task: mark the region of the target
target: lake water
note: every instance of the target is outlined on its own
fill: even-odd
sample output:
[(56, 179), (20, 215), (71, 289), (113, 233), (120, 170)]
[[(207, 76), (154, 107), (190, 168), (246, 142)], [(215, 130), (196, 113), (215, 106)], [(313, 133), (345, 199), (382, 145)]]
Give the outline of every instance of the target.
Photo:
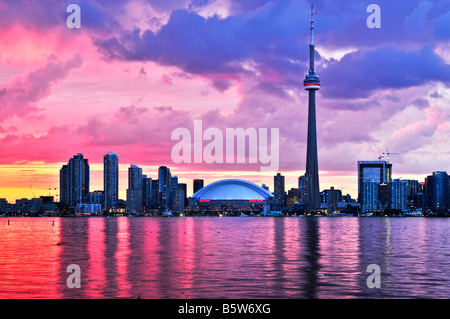
[[(119, 218), (20, 218), (0, 217), (0, 298), (194, 298), (270, 298), (450, 298), (450, 219), (446, 218), (310, 217), (251, 217)], [(372, 264), (380, 265), (381, 273), (381, 288), (367, 288), (367, 267)], [(66, 272), (70, 264), (79, 265), (81, 272), (81, 288), (68, 288), (66, 282), (71, 273)]]

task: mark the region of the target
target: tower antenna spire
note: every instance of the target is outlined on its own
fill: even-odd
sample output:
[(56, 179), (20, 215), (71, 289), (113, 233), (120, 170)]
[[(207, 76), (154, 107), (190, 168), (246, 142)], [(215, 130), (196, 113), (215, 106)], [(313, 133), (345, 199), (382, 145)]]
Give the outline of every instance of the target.
[(310, 40), (310, 45), (314, 46), (314, 10), (313, 12), (314, 8), (312, 3), (311, 6), (311, 21), (310, 36), (311, 42)]
[(310, 66), (309, 73), (310, 75), (314, 75), (315, 74), (314, 59), (315, 48), (314, 37), (314, 8), (312, 3), (311, 5), (311, 17), (310, 36), (310, 46), (309, 44), (310, 50)]

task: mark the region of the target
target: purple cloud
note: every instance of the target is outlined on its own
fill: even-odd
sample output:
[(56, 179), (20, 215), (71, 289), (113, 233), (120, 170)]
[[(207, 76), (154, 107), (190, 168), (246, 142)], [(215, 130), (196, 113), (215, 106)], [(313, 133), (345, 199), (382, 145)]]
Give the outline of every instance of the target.
[(58, 83), (67, 77), (71, 70), (78, 68), (82, 65), (82, 61), (81, 57), (77, 55), (71, 59), (63, 62), (58, 61), (55, 57), (51, 57), (45, 66), (37, 69), (26, 74), (14, 77), (8, 83), (0, 83), (0, 122), (15, 115), (20, 117), (29, 116), (31, 112), (35, 112), (39, 110), (36, 104), (45, 97), (49, 95), (54, 85)]

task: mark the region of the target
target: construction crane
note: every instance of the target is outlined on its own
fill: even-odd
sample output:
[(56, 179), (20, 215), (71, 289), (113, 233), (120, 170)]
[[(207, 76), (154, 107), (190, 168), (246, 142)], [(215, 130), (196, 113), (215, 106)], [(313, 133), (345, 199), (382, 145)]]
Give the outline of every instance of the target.
[(389, 163), (390, 155), (398, 155), (401, 153), (392, 153), (388, 151), (387, 152), (382, 154), (387, 155), (387, 163)]
[(33, 190), (31, 185), (29, 185), (30, 188), (33, 195), (33, 198), (37, 198), (36, 197)]
[(52, 189), (55, 190), (56, 193), (57, 188), (55, 187), (56, 188), (52, 188), (51, 184), (49, 187), (49, 196), (51, 196), (51, 191)]

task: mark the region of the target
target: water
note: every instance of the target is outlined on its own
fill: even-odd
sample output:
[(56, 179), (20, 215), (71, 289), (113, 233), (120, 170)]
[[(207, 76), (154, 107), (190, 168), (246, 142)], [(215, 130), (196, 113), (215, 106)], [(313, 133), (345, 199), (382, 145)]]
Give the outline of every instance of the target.
[[(406, 298), (450, 298), (450, 244), (449, 239), (450, 219), (440, 218), (297, 218), (293, 217), (279, 218), (234, 218), (202, 217), (170, 218), (0, 218), (0, 298), (215, 298)], [(81, 289), (69, 289), (66, 283), (68, 277), (67, 266), (72, 264), (80, 265), (81, 272)], [(366, 281), (369, 275), (367, 268), (372, 263), (381, 267), (381, 288), (368, 289)]]

